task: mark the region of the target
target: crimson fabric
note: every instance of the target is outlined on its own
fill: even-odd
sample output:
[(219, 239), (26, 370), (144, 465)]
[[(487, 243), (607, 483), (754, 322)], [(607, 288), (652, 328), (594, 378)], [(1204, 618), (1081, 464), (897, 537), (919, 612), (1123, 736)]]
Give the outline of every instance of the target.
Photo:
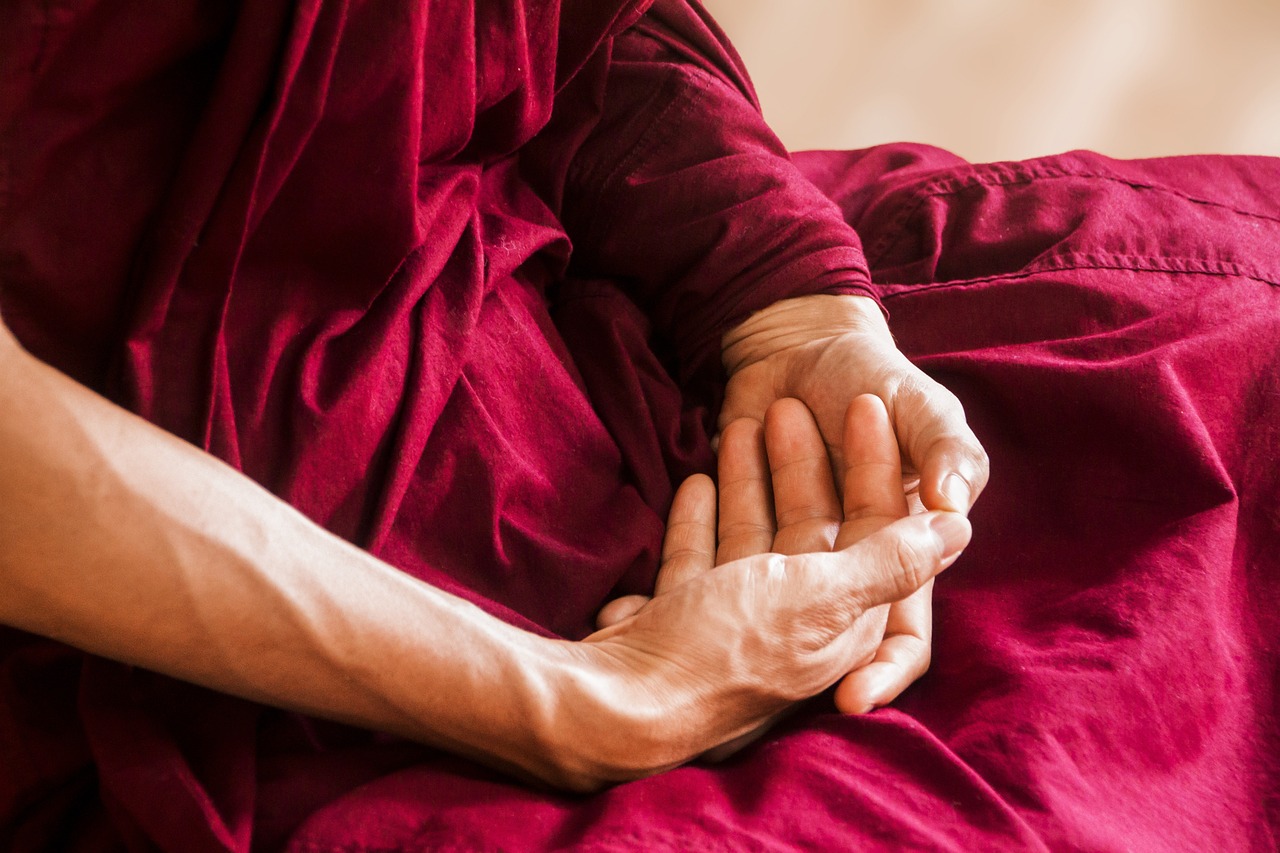
[(920, 145), (787, 156), (762, 122), (738, 59), (698, 9), (678, 3), (525, 2), (162, 4), (18, 1), (0, 7), (0, 312), (28, 348), (60, 369), (234, 464), (315, 519), (401, 568), (533, 631), (580, 637), (607, 597), (648, 587), (673, 482), (713, 465), (707, 435), (719, 396), (718, 335), (750, 311), (791, 294), (869, 290), (884, 302), (903, 350), (960, 396), (993, 461), (993, 482), (974, 512), (975, 543), (937, 586), (934, 669), (890, 710), (844, 719), (821, 697), (768, 738), (722, 766), (691, 766), (585, 798), (533, 790), (470, 763), (396, 740), (258, 707), (7, 630), (0, 634), (0, 845), (12, 850), (765, 849), (1275, 849), (1277, 837), (1280, 514), (1280, 164), (1273, 160), (1211, 157), (1123, 163), (1087, 153), (978, 167)]

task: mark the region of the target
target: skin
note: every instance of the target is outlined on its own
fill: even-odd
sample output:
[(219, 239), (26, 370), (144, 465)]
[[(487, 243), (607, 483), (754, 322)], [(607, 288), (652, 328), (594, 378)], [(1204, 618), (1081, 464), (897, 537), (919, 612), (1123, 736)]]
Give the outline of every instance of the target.
[[(840, 681), (872, 659), (883, 639), (866, 627), (878, 609), (916, 593), (963, 550), (971, 531), (959, 513), (935, 512), (899, 519), (841, 550), (741, 556), (664, 588), (639, 610), (582, 642), (555, 641), (522, 632), (453, 596), (415, 580), (322, 529), (225, 464), (123, 410), (28, 355), (0, 322), (0, 554), (0, 623), (60, 640), (81, 649), (261, 702), (397, 734), (474, 757), (518, 776), (580, 791), (656, 773), (760, 730), (791, 705)], [(680, 515), (672, 529), (692, 531)]]
[[(841, 501), (836, 488), (826, 446), (810, 411), (796, 399), (784, 398), (768, 407), (763, 424), (746, 417), (730, 423), (724, 430), (719, 444), (718, 487), (704, 476), (691, 477), (678, 489), (671, 511), (655, 593), (660, 596), (717, 566), (765, 553), (798, 554), (846, 549), (910, 513), (902, 487), (898, 448), (882, 401), (874, 395), (861, 395), (850, 404), (844, 420), (842, 455), (846, 460)], [(886, 671), (893, 680), (904, 670), (913, 681), (927, 670), (929, 646), (927, 611), (921, 620), (926, 634), (917, 635), (918, 623), (910, 618), (912, 606), (928, 606), (932, 580), (903, 602), (869, 609), (857, 622), (858, 645), (873, 651), (841, 679), (834, 696), (837, 707), (847, 713), (865, 713), (877, 706), (866, 698), (874, 694)], [(601, 627), (617, 624), (644, 607), (650, 597), (632, 596), (614, 601), (599, 614)], [(718, 761), (765, 733), (779, 714), (751, 732), (707, 752), (704, 757)]]
[[(832, 461), (837, 487), (845, 481), (844, 416), (851, 401), (863, 394), (875, 395), (883, 402), (901, 459), (902, 489), (913, 513), (941, 510), (967, 514), (989, 480), (989, 458), (968, 425), (959, 399), (910, 363), (896, 347), (883, 313), (872, 299), (859, 296), (815, 295), (781, 301), (754, 315), (724, 336), (723, 358), (730, 377), (719, 421), (722, 429), (742, 417), (762, 421), (771, 404), (788, 396), (800, 400), (813, 414)], [(855, 712), (889, 703), (928, 668), (931, 654), (931, 587), (891, 606), (883, 639), (874, 663), (842, 685), (836, 699), (844, 711)]]
[[(825, 445), (808, 408), (794, 399), (781, 399), (768, 408), (763, 425), (747, 418), (730, 423), (720, 444), (719, 491), (709, 478), (697, 474), (684, 482), (673, 501), (654, 598), (634, 596), (612, 602), (599, 618), (603, 629), (585, 642), (608, 642), (654, 612), (665, 615), (664, 603), (689, 594), (730, 607), (711, 608), (700, 619), (733, 612), (733, 603), (715, 581), (789, 554), (803, 561), (824, 553), (832, 557), (855, 553), (860, 546), (876, 546), (893, 524), (911, 523), (902, 489), (898, 452), (883, 404), (872, 394), (855, 398), (845, 417), (843, 504), (837, 493)], [(757, 722), (701, 754), (711, 760), (723, 758), (760, 736), (798, 701), (835, 684), (837, 706), (854, 713), (871, 709), (849, 704), (861, 701), (860, 680), (875, 676), (882, 665), (892, 603), (931, 587), (933, 574), (951, 565), (960, 551), (954, 551), (911, 581), (896, 582), (895, 594), (874, 593), (869, 564), (849, 568), (854, 573), (841, 579), (856, 600), (824, 602), (845, 611), (838, 625), (810, 622), (812, 614), (790, 611), (784, 599), (778, 602), (791, 624), (768, 626), (772, 642), (788, 643), (799, 654), (760, 689), (759, 705), (773, 709), (760, 714)], [(817, 691), (811, 686), (788, 698), (779, 691), (805, 665), (798, 662), (815, 649), (825, 655), (839, 647), (843, 668), (814, 667), (826, 673)], [(950, 527), (955, 542), (968, 540), (969, 526), (960, 513), (930, 513), (931, 521)], [(708, 659), (705, 671), (733, 672), (734, 659)], [(762, 650), (752, 649), (751, 668), (763, 664)], [(769, 595), (785, 595), (781, 586)]]

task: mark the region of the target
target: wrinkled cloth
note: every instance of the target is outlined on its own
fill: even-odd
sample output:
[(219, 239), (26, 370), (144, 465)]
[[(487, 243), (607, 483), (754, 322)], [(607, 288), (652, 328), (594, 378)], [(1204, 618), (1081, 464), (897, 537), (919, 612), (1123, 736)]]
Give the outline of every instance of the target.
[(159, 10), (85, 0), (57, 5), (19, 1), (0, 9), (0, 311), (26, 348), (73, 377), (234, 465), (322, 524), (400, 568), (534, 632), (580, 638), (608, 597), (649, 589), (673, 485), (714, 465), (708, 438), (722, 386), (718, 336), (753, 310), (794, 294), (865, 291), (883, 302), (902, 351), (957, 394), (992, 459), (993, 481), (973, 512), (974, 544), (936, 586), (934, 667), (889, 710), (842, 718), (824, 696), (725, 765), (690, 766), (584, 798), (535, 790), (466, 761), (390, 738), (260, 707), (8, 630), (0, 631), (0, 845), (12, 850), (771, 849), (1274, 849), (1280, 816), (1276, 683), (1280, 670), (1280, 164), (1268, 159), (1202, 157), (1125, 163), (1082, 152), (1023, 163), (974, 166), (922, 145), (788, 156), (761, 120), (744, 70), (710, 20), (684, 3), (519, 2), (170, 4)]

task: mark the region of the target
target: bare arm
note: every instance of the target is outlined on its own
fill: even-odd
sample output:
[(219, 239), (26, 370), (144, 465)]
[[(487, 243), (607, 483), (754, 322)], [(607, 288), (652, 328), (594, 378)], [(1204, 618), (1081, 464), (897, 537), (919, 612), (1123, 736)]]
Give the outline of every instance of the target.
[(262, 702), (391, 732), (470, 754), (507, 768), (573, 784), (547, 759), (558, 751), (557, 697), (546, 685), (574, 683), (581, 663), (558, 644), (513, 628), (464, 601), (412, 579), (319, 527), (222, 462), (123, 410), (26, 354), (0, 325), (0, 621), (86, 650)]
[(0, 325), (0, 617), (1, 622), (61, 640), (89, 651), (263, 702), (399, 734), (466, 754), (516, 773), (579, 789), (660, 772), (755, 729), (788, 705), (833, 685), (875, 649), (854, 627), (872, 609), (912, 594), (952, 560), (968, 540), (968, 524), (951, 512), (904, 519), (843, 551), (787, 557), (766, 553), (727, 563), (656, 596), (641, 612), (579, 643), (544, 639), (509, 626), (460, 599), (418, 582), (326, 532), (231, 468), (112, 404), (26, 354)]

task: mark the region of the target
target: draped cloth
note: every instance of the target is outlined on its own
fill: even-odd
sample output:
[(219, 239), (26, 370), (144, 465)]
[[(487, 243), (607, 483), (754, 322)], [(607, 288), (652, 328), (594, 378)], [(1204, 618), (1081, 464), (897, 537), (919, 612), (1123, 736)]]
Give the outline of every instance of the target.
[(717, 347), (723, 330), (775, 300), (814, 292), (867, 293), (881, 299), (903, 352), (957, 394), (992, 459), (993, 481), (973, 513), (974, 544), (936, 586), (934, 668), (893, 706), (862, 717), (842, 717), (820, 696), (762, 742), (720, 766), (693, 765), (586, 797), (541, 792), (466, 761), (392, 738), (261, 707), (0, 629), (0, 845), (12, 850), (765, 849), (1274, 849), (1280, 814), (1276, 683), (1280, 670), (1280, 164), (1270, 159), (1201, 157), (1123, 163), (1088, 153), (977, 167), (924, 145), (788, 155), (762, 122), (745, 71), (712, 22), (685, 2), (298, 2), (137, 4), (19, 0), (0, 9), (0, 313), (28, 350), (92, 388), (226, 460), (322, 524), (396, 566), (533, 632), (581, 638), (605, 599), (651, 587), (666, 509), (681, 477), (714, 467), (708, 439), (723, 383)]

